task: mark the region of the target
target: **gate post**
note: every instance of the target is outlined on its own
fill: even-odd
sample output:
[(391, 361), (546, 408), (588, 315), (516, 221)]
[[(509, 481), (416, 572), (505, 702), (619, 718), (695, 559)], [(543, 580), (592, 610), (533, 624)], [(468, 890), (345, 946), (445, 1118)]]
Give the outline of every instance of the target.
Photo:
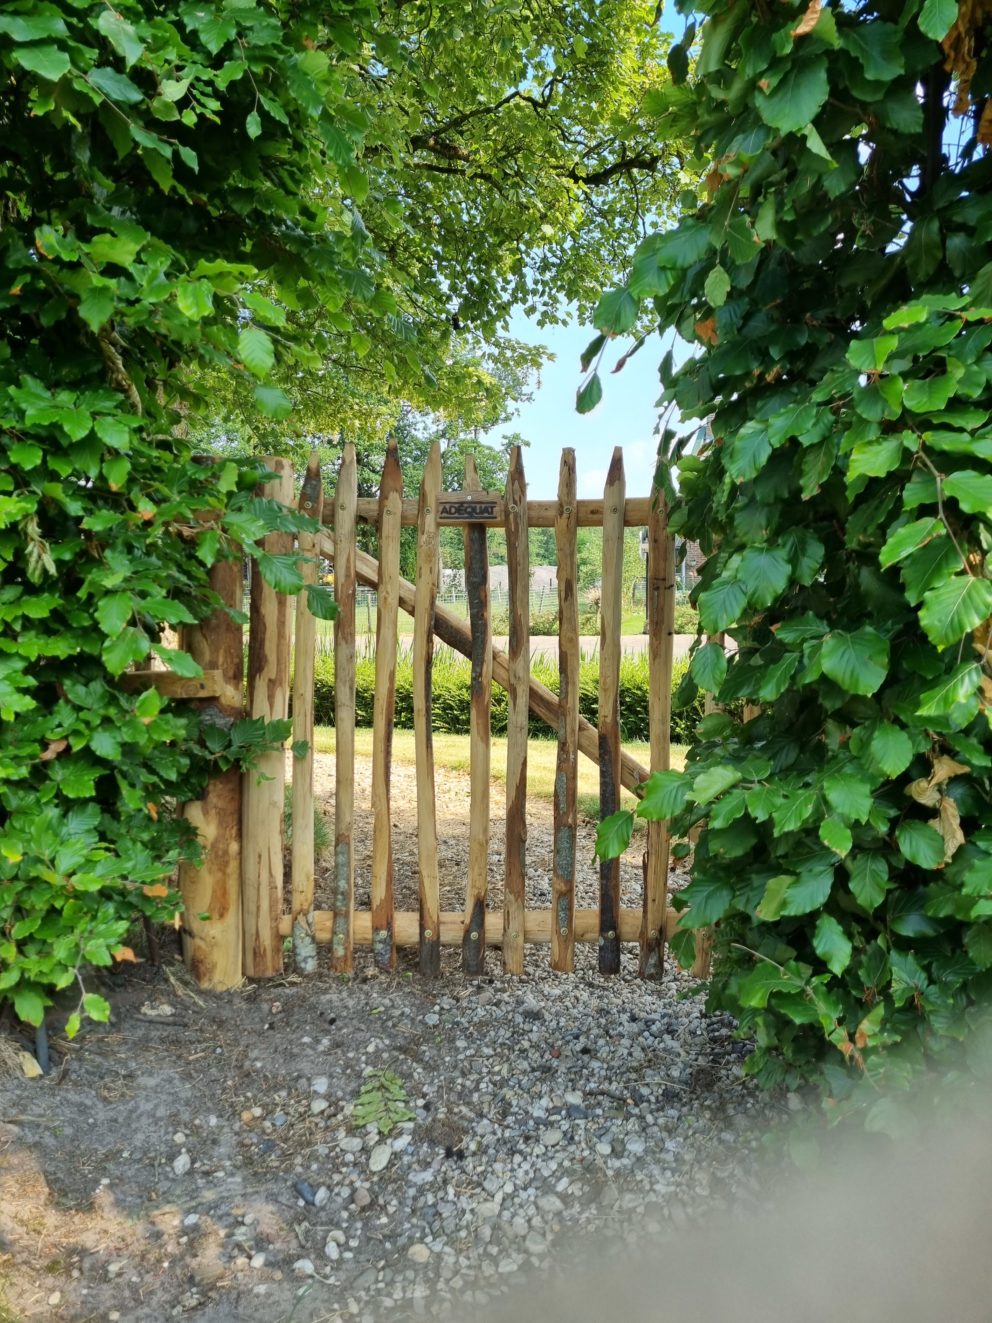
[[(241, 772), (236, 766), (211, 778), (201, 799), (184, 805), (184, 816), (197, 833), (204, 849), (201, 868), (185, 861), (179, 867), (179, 884), (184, 904), (181, 935), (183, 958), (199, 986), (219, 991), (239, 985), (242, 979), (241, 857)], [(226, 725), (243, 717), (243, 630), (222, 609), (203, 621), (183, 629), (182, 644), (204, 670), (219, 673), (220, 691), (216, 697), (195, 704), (204, 717)], [(243, 595), (243, 558), (239, 555), (232, 559), (217, 562), (210, 571), (209, 585), (228, 607), (241, 610)]]
[[(282, 971), (282, 948), (278, 928), (283, 906), (283, 837), (285, 754), (282, 747), (258, 756), (256, 769), (243, 774), (242, 902), (244, 937), (244, 973), (251, 977), (271, 976)], [(253, 565), (251, 589), (248, 665), (248, 715), (266, 721), (285, 720), (288, 713), (291, 598), (268, 585)], [(293, 474), (290, 460), (268, 457), (264, 462), (277, 476), (259, 487), (259, 495), (291, 505), (293, 501)], [(264, 551), (271, 554), (290, 554), (294, 550), (292, 533), (269, 533), (262, 541)]]

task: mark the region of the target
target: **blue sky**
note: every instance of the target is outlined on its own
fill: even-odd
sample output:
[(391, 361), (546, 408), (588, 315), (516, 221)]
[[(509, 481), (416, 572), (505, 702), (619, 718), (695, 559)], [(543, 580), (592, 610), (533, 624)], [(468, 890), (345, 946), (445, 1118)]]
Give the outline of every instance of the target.
[(569, 445), (575, 448), (579, 497), (601, 496), (614, 445), (623, 446), (628, 496), (649, 495), (658, 441), (653, 434), (658, 415), (655, 403), (661, 391), (656, 370), (665, 350), (661, 338), (654, 334), (618, 375), (611, 375), (614, 364), (631, 343), (630, 339), (609, 345), (602, 364), (603, 400), (592, 413), (582, 416), (575, 412), (575, 393), (582, 379), (579, 356), (596, 333), (591, 326), (574, 321), (566, 327), (540, 327), (521, 312), (512, 317), (509, 333), (524, 342), (546, 345), (557, 357), (543, 370), (541, 385), (513, 422), (491, 434), (492, 440), (506, 432), (518, 431), (531, 443), (523, 455), (530, 499), (546, 499), (556, 496), (561, 449)]

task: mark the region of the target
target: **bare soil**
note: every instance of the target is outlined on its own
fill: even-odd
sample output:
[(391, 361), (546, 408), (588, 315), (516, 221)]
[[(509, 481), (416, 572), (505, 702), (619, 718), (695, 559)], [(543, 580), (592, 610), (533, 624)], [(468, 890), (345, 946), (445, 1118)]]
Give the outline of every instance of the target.
[[(146, 1323), (187, 1316), (201, 1323), (380, 1318), (363, 1293), (397, 1261), (408, 1274), (410, 1242), (431, 1237), (414, 1218), (407, 1179), (416, 1169), (432, 1170), (457, 1201), (484, 1199), (485, 1151), (476, 1164), (467, 1140), (483, 1116), (500, 1125), (536, 1126), (513, 1100), (513, 1055), (500, 1066), (503, 1094), (493, 1091), (493, 1051), (481, 1038), (485, 1023), (548, 1013), (532, 1032), (529, 1069), (557, 1089), (609, 1075), (616, 1098), (604, 1097), (605, 1124), (630, 1106), (644, 1113), (674, 1102), (682, 1111), (693, 1087), (703, 1091), (698, 1117), (716, 1116), (731, 1067), (739, 1080), (739, 1051), (726, 1028), (677, 1019), (682, 976), (646, 986), (631, 976), (637, 953), (628, 948), (621, 979), (599, 980), (588, 948), (573, 979), (549, 975), (546, 948), (530, 948), (525, 978), (505, 979), (491, 951), (487, 980), (470, 984), (457, 972), (457, 952), (446, 952), (443, 978), (429, 983), (408, 972), (413, 952), (402, 955), (399, 975), (380, 978), (360, 952), (352, 978), (333, 977), (325, 968), (311, 981), (292, 974), (222, 995), (193, 988), (165, 935), (162, 966), (143, 965), (93, 979), (113, 1005), (110, 1025), (87, 1024), (72, 1045), (57, 1034), (68, 1007), (53, 1013), (54, 1068), (44, 1080), (0, 1077), (0, 1323), (31, 1320)], [(387, 1064), (403, 1079), (417, 1115), (410, 1148), (374, 1179), (367, 1174), (368, 1155), (339, 1152), (367, 1067)], [(468, 777), (447, 771), (437, 777), (442, 908), (461, 909), (467, 868)], [(397, 907), (416, 909), (415, 771), (396, 767), (392, 793)], [(628, 1016), (630, 1019), (669, 1028), (694, 1055), (681, 1083), (658, 1083), (654, 1043), (618, 1057), (613, 1027)], [(584, 1216), (599, 1184), (622, 1189), (623, 1163), (610, 1173), (581, 1123), (562, 1170), (574, 1173)], [(537, 803), (530, 818), (529, 904), (541, 908), (550, 902), (551, 806)], [(357, 906), (367, 908), (372, 825), (368, 807), (370, 768), (358, 768)], [(492, 787), (491, 906), (501, 906), (503, 790)], [(586, 823), (579, 855), (578, 904), (595, 904), (594, 824)], [(642, 882), (637, 852), (623, 862), (624, 904), (638, 904)], [(316, 781), (325, 812), (333, 813), (333, 760), (319, 758)], [(337, 1226), (349, 1237), (339, 1266), (323, 1257), (325, 1237)], [(480, 1251), (473, 1233), (449, 1238), (468, 1266)], [(330, 1187), (326, 1205), (317, 1208), (299, 1182)], [(314, 1077), (327, 1077), (327, 1109), (314, 1111)], [(317, 1280), (301, 1278), (294, 1266), (302, 1257), (316, 1264)], [(316, 905), (330, 907), (326, 879), (320, 879)], [(359, 1184), (371, 1191), (370, 1207), (357, 1209)]]

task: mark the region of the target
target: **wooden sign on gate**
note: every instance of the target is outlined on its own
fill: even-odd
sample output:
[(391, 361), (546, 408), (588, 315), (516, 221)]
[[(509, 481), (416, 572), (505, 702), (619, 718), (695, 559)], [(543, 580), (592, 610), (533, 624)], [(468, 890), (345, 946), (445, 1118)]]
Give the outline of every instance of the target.
[(442, 492), (439, 507), (438, 522), (442, 525), (457, 525), (471, 523), (489, 523), (502, 525), (504, 521), (504, 507), (503, 496), (499, 493), (475, 492)]

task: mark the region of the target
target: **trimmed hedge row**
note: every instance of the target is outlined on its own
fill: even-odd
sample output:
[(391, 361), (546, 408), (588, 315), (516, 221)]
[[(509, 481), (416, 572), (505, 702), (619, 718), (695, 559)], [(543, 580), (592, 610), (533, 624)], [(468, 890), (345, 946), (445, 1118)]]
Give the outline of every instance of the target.
[[(470, 662), (444, 649), (435, 658), (433, 673), (433, 728), (436, 733), (468, 734), (470, 726)], [(620, 712), (623, 741), (648, 741), (649, 665), (645, 654), (623, 654), (620, 672)], [(315, 687), (315, 721), (317, 725), (334, 726), (334, 670), (332, 654), (322, 654), (316, 658)], [(397, 662), (394, 724), (397, 729), (413, 729), (413, 666), (410, 652), (401, 652)], [(373, 655), (359, 658), (356, 668), (356, 724), (361, 727), (372, 727), (375, 684), (375, 664)], [(599, 665), (597, 657), (579, 662), (580, 714), (595, 725), (597, 721)], [(696, 696), (686, 707), (672, 713), (672, 741), (688, 744), (694, 727), (702, 715), (702, 700)], [(532, 660), (531, 676), (557, 694), (559, 681), (557, 663), (540, 654)], [(506, 692), (494, 683), (492, 693), (492, 733), (504, 735), (507, 727), (508, 700)], [(548, 737), (553, 733), (545, 723), (532, 716), (529, 731), (534, 737)], [(673, 670), (673, 691), (687, 674), (688, 663), (685, 659), (676, 660)]]

